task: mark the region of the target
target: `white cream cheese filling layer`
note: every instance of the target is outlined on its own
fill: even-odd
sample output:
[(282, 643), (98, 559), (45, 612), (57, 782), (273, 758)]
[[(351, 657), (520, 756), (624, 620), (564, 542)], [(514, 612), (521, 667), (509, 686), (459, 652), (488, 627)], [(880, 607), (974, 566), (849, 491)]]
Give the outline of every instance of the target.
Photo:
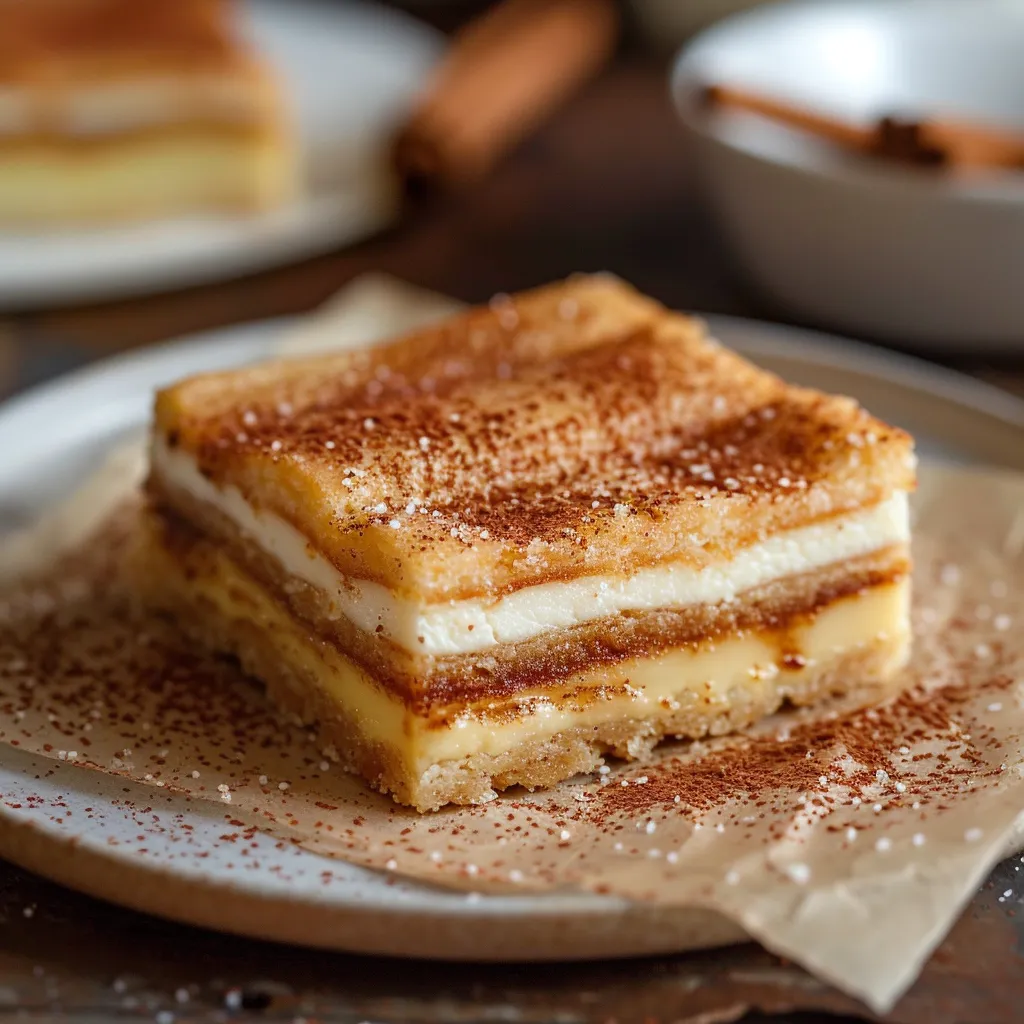
[(179, 79), (151, 79), (138, 82), (119, 82), (104, 86), (94, 86), (68, 97), (52, 117), (58, 128), (72, 135), (95, 136), (166, 127), (196, 119), (234, 124), (255, 123), (260, 119), (261, 107), (252, 82), (212, 76), (207, 78), (186, 76)]
[(264, 115), (261, 96), (249, 79), (239, 80), (222, 76), (185, 76), (178, 78), (147, 78), (137, 81), (126, 80), (79, 88), (71, 92), (51, 94), (44, 89), (0, 88), (0, 139), (45, 132), (74, 137), (97, 137), (172, 126), (196, 120), (237, 125), (260, 123)]
[(152, 450), (153, 465), (165, 483), (218, 510), (287, 573), (326, 593), (338, 612), (359, 628), (372, 633), (379, 625), (392, 641), (408, 651), (440, 656), (481, 652), (493, 646), (533, 638), (549, 630), (569, 627), (620, 613), (733, 601), (746, 590), (910, 541), (908, 495), (901, 491), (875, 506), (819, 524), (783, 532), (739, 551), (733, 558), (698, 568), (681, 564), (659, 564), (626, 576), (593, 576), (529, 586), (495, 599), (473, 599), (425, 605), (399, 596), (378, 583), (347, 577), (312, 547), (302, 533), (274, 513), (254, 508), (236, 487), (218, 486), (202, 475), (190, 454), (171, 450), (158, 438)]

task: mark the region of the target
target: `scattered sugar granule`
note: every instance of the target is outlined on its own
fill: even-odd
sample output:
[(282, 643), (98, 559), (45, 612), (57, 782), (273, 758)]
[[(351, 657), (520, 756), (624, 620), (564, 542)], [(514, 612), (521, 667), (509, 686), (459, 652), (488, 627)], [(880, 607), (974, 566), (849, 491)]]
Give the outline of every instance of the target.
[(786, 873), (791, 880), (798, 884), (806, 884), (809, 880), (811, 876), (811, 872), (809, 866), (803, 863), (798, 863), (789, 864), (786, 869)]
[(952, 564), (948, 564), (942, 567), (940, 574), (940, 579), (943, 585), (952, 586), (958, 583), (960, 579), (960, 570), (958, 566)]
[(891, 849), (892, 845), (891, 839), (883, 836), (878, 839), (875, 844), (875, 849), (880, 852), (885, 852)]
[(915, 847), (919, 847), (923, 846), (926, 842), (926, 836), (922, 833), (915, 833), (912, 838), (912, 843)]
[(283, 781), (278, 784), (278, 789), (282, 791), (287, 791), (290, 787), (290, 783)]
[(968, 842), (975, 842), (980, 840), (983, 836), (983, 831), (979, 828), (971, 828), (966, 831), (963, 838)]

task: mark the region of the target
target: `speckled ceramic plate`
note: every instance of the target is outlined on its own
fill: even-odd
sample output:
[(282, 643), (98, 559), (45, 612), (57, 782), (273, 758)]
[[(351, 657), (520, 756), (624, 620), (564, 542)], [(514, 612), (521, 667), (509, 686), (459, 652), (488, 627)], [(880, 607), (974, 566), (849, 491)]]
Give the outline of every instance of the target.
[[(223, 839), (223, 818), (218, 808), (200, 806), (163, 792), (0, 746), (0, 855), (63, 884), (130, 907), (190, 923), (258, 937), (353, 951), (452, 959), (540, 960), (637, 955), (727, 944), (744, 937), (734, 924), (711, 912), (658, 908), (580, 893), (486, 898), (404, 883), (257, 836), (247, 857)], [(0, 412), (0, 531), (23, 524), (44, 504), (75, 486), (118, 439), (144, 426), (153, 387), (191, 372), (237, 364), (269, 354), (282, 324), (249, 325), (113, 360), (11, 401)], [(823, 336), (718, 317), (710, 325), (722, 340), (792, 380), (856, 395), (875, 412), (914, 431), (927, 457), (1024, 469), (1024, 404), (978, 383), (914, 361)], [(1011, 845), (1024, 843), (1022, 830)]]

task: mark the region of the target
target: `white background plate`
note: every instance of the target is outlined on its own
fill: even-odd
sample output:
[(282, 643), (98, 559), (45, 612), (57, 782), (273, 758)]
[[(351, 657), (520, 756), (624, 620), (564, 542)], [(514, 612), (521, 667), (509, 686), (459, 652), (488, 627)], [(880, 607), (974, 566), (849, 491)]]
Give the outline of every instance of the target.
[[(255, 836), (256, 847), (243, 861), (235, 844), (223, 842), (223, 810), (147, 787), (29, 755), (0, 744), (0, 855), (64, 884), (123, 905), (186, 922), (257, 937), (351, 951), (457, 959), (567, 959), (669, 952), (736, 941), (743, 937), (735, 925), (712, 913), (658, 908), (580, 893), (550, 893), (540, 897), (474, 897), (392, 879)], [(109, 361), (21, 397), (0, 409), (0, 530), (23, 522), (44, 502), (65, 493), (93, 468), (111, 442), (145, 424), (153, 387), (190, 372), (250, 361), (269, 353), (282, 324), (260, 324), (240, 327)], [(711, 329), (722, 341), (791, 379), (856, 395), (878, 414), (914, 431), (928, 456), (1024, 468), (1024, 404), (990, 388), (917, 362), (818, 335), (725, 318), (710, 318)]]
[(243, 7), (248, 33), (282, 72), (298, 117), (309, 195), (285, 209), (255, 217), (176, 220), (90, 230), (24, 234), (0, 233), (0, 305), (22, 307), (74, 301), (107, 299), (228, 278), (316, 254), (355, 241), (387, 225), (396, 211), (394, 184), (384, 165), (384, 143), (442, 50), (440, 37), (426, 27), (397, 13), (353, 1), (329, 4), (312, 0), (247, 0)]

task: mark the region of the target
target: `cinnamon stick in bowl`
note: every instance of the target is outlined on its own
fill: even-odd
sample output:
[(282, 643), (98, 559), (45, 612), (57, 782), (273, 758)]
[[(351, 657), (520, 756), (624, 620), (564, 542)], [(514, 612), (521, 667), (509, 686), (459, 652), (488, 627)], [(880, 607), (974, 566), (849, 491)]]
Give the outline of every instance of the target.
[(863, 127), (799, 106), (756, 93), (732, 87), (713, 85), (705, 88), (703, 98), (708, 105), (745, 111), (828, 140), (844, 148), (889, 160), (921, 166), (973, 169), (1024, 169), (1024, 135), (982, 124), (944, 119), (903, 119), (889, 115), (878, 118), (874, 124)]
[(614, 0), (506, 0), (456, 34), (450, 49), (411, 116), (393, 140), (392, 163), (408, 195), (450, 190), (482, 178), (503, 156), (579, 86), (602, 67), (614, 50), (620, 22)]

